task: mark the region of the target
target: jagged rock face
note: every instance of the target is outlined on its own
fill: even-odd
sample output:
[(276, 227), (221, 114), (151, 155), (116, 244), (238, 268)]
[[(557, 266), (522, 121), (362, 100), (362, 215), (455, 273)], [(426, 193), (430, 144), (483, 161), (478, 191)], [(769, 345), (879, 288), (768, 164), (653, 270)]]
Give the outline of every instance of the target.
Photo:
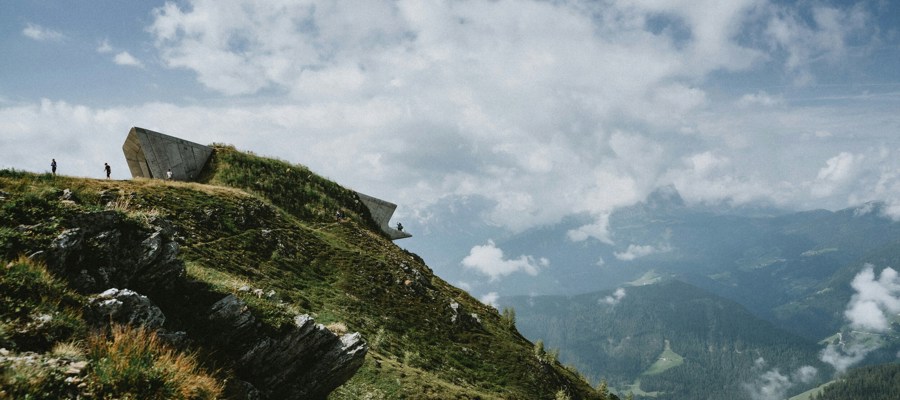
[(243, 378), (253, 382), (265, 397), (276, 399), (324, 399), (328, 394), (347, 380), (361, 367), (368, 349), (358, 332), (339, 337), (305, 315), (296, 316), (293, 326), (277, 335), (269, 336), (260, 333), (257, 320), (251, 314), (245, 303), (233, 295), (229, 295), (212, 305), (209, 314), (209, 320), (218, 334), (215, 340), (237, 360), (237, 372)]
[[(292, 327), (274, 332), (270, 329), (264, 329), (245, 303), (233, 295), (226, 295), (199, 316), (210, 324), (200, 332), (185, 332), (166, 333), (164, 312), (174, 315), (185, 312), (169, 301), (158, 301), (175, 298), (202, 303), (205, 298), (222, 295), (188, 282), (183, 262), (178, 257), (179, 246), (174, 240), (174, 229), (169, 222), (160, 218), (151, 219), (147, 226), (139, 225), (113, 210), (81, 214), (67, 223), (68, 228), (52, 241), (50, 249), (40, 255), (52, 271), (66, 279), (72, 287), (83, 293), (101, 293), (91, 297), (85, 309), (85, 317), (96, 325), (112, 322), (142, 326), (152, 329), (160, 329), (163, 335), (179, 335), (174, 342), (192, 341), (225, 356), (223, 361), (234, 365), (238, 380), (229, 383), (229, 391), (237, 398), (286, 399), (323, 399), (336, 388), (351, 378), (362, 365), (368, 348), (357, 332), (339, 337), (305, 315), (297, 316)], [(106, 289), (111, 287), (136, 288), (147, 297), (129, 289)]]
[(177, 258), (178, 245), (173, 239), (173, 230), (171, 224), (159, 218), (150, 221), (150, 229), (138, 226), (115, 211), (103, 211), (82, 214), (70, 221), (71, 228), (64, 230), (51, 244), (50, 250), (43, 257), (51, 270), (67, 279), (72, 287), (83, 293), (97, 293), (112, 287), (140, 288), (142, 292), (171, 289), (176, 280), (183, 278), (185, 271), (183, 262)]

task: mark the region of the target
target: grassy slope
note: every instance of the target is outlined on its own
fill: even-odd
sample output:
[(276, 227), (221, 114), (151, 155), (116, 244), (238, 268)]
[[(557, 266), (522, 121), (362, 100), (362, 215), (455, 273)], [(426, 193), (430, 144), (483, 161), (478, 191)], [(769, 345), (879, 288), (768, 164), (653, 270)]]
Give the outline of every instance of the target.
[[(101, 207), (111, 193), (118, 196), (113, 205), (136, 217), (160, 214), (175, 223), (190, 276), (224, 292), (238, 292), (272, 328), (289, 321), (291, 313), (312, 313), (320, 322), (339, 330), (360, 331), (372, 348), (358, 375), (332, 395), (332, 399), (357, 398), (364, 393), (371, 398), (551, 398), (563, 388), (575, 398), (592, 398), (597, 395), (573, 372), (555, 363), (540, 362), (532, 353), (532, 345), (513, 329), (508, 329), (497, 312), (435, 276), (420, 258), (399, 248), (376, 231), (367, 213), (351, 192), (296, 165), (254, 156), (219, 146), (203, 180), (209, 185), (152, 180), (116, 181), (88, 180), (10, 172), (0, 173), (0, 189), (12, 196), (0, 205), (20, 215), (0, 228), (0, 250), (5, 257), (45, 247), (60, 228), (46, 221), (62, 221), (67, 214)], [(77, 205), (65, 205), (56, 200), (61, 189), (73, 190)], [(258, 297), (237, 289), (246, 285), (275, 295)], [(13, 225), (40, 224), (31, 232), (17, 230)], [(338, 223), (333, 216), (338, 209), (347, 217)], [(174, 318), (169, 324), (191, 324)]]

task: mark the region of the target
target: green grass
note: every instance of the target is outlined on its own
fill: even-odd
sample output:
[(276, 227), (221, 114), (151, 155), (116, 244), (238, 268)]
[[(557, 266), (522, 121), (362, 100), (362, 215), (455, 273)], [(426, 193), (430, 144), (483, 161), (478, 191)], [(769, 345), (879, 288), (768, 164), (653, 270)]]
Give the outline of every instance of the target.
[(660, 275), (654, 270), (650, 270), (636, 280), (626, 283), (627, 286), (640, 286), (652, 284), (657, 283), (664, 279), (664, 277)]
[[(80, 311), (86, 299), (67, 288), (64, 282), (50, 274), (43, 265), (26, 258), (20, 258), (11, 262), (0, 261), (0, 346), (11, 352), (11, 357), (0, 363), (0, 398), (44, 399), (73, 398), (170, 399), (214, 399), (222, 393), (220, 381), (201, 370), (194, 355), (177, 352), (161, 344), (155, 334), (141, 329), (114, 327), (109, 340), (103, 332), (89, 332)], [(67, 372), (67, 363), (59, 363), (60, 359), (87, 362), (84, 374), (76, 375)], [(17, 355), (30, 351), (32, 361), (26, 361)], [(78, 343), (88, 343), (84, 351)]]
[(83, 301), (81, 297), (66, 288), (65, 284), (51, 275), (43, 265), (24, 258), (5, 263), (0, 257), (0, 322), (0, 346), (11, 350), (34, 351), (48, 351), (55, 343), (83, 335), (87, 329), (81, 318), (80, 308)]
[[(0, 171), (0, 189), (11, 194), (0, 214), (0, 249), (13, 256), (44, 247), (68, 225), (68, 219), (81, 213), (112, 208), (139, 226), (157, 217), (173, 221), (189, 278), (218, 294), (235, 293), (250, 305), (251, 312), (265, 324), (260, 329), (277, 331), (297, 313), (312, 314), (317, 322), (359, 331), (372, 348), (362, 370), (331, 398), (357, 398), (361, 394), (391, 398), (553, 398), (560, 389), (567, 388), (578, 398), (597, 398), (597, 394), (577, 373), (552, 360), (541, 360), (533, 355), (533, 344), (521, 337), (511, 320), (434, 275), (421, 258), (400, 248), (381, 234), (353, 192), (295, 165), (242, 153), (228, 147), (218, 146), (200, 184), (150, 180), (112, 181), (59, 177), (52, 179), (32, 174)], [(203, 335), (203, 325), (190, 316), (212, 298), (166, 305), (164, 299), (158, 299), (162, 308), (179, 310), (180, 314), (167, 312), (167, 325)], [(77, 200), (72, 204), (59, 201), (61, 190), (70, 189)], [(275, 295), (266, 297), (236, 290), (245, 285)], [(35, 225), (28, 233), (15, 228), (25, 221)], [(461, 305), (455, 323), (450, 303)], [(342, 222), (334, 219), (334, 211), (340, 209), (346, 217)], [(201, 349), (201, 354), (214, 354), (216, 349)]]
[(660, 355), (656, 362), (649, 367), (642, 375), (654, 375), (659, 374), (673, 368), (680, 366), (684, 363), (683, 357), (671, 350), (670, 342), (666, 339), (665, 344), (665, 349)]
[(829, 381), (817, 387), (804, 392), (789, 398), (789, 400), (812, 400), (814, 396), (820, 394), (824, 389), (836, 381)]
[(631, 393), (635, 396), (644, 397), (651, 397), (655, 398), (661, 394), (658, 392), (646, 392), (641, 389), (641, 381), (639, 377), (630, 385), (626, 386), (620, 390), (612, 390), (616, 393), (621, 397), (625, 397), (626, 393)]

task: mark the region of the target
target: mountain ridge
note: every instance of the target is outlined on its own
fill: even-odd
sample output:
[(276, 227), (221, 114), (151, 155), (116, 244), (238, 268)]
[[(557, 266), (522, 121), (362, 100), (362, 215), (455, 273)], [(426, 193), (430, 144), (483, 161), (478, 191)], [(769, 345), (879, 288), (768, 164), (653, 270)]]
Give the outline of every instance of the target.
[[(249, 309), (254, 321), (275, 334), (295, 325), (293, 314), (306, 313), (336, 332), (360, 332), (370, 349), (355, 376), (331, 394), (329, 398), (427, 398), (437, 396), (464, 398), (546, 398), (560, 395), (575, 399), (601, 397), (573, 370), (563, 367), (557, 361), (535, 356), (532, 345), (496, 311), (435, 276), (420, 257), (399, 248), (383, 236), (350, 191), (316, 175), (304, 167), (242, 153), (229, 146), (215, 146), (214, 157), (201, 180), (206, 184), (152, 180), (108, 181), (51, 176), (6, 170), (0, 172), (0, 189), (4, 197), (0, 206), (0, 254), (5, 259), (44, 251), (80, 215), (98, 211), (114, 213), (138, 228), (152, 220), (170, 220), (188, 284), (210, 288), (213, 301), (233, 296), (236, 310)], [(178, 298), (148, 297), (167, 313), (167, 328), (197, 339), (204, 328), (189, 312), (192, 308)], [(227, 364), (211, 362), (224, 367), (223, 374), (247, 375)], [(192, 348), (203, 354), (217, 351), (195, 341)], [(337, 209), (345, 216), (335, 220)], [(92, 268), (80, 262), (77, 268)], [(260, 387), (263, 394), (272, 388)]]

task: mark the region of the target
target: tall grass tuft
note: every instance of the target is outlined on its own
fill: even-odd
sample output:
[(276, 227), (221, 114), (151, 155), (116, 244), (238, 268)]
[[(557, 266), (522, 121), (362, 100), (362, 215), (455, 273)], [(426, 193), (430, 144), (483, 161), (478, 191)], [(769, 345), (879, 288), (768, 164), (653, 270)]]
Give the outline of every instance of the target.
[(120, 397), (126, 395), (141, 399), (215, 399), (221, 395), (222, 385), (213, 377), (201, 369), (194, 355), (177, 352), (160, 342), (155, 333), (146, 329), (115, 325), (109, 338), (104, 335), (94, 335), (88, 339), (88, 357), (91, 361), (91, 370), (89, 374), (91, 390), (100, 398)]

